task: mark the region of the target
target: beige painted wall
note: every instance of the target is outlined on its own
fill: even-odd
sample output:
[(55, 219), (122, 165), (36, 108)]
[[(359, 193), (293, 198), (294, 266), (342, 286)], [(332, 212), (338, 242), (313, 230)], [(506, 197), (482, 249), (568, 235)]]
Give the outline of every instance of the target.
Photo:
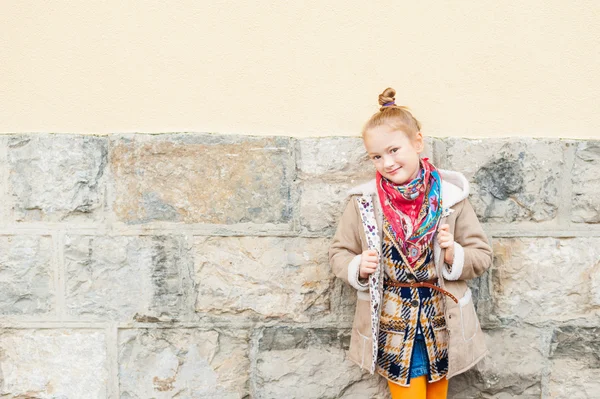
[(399, 91), (397, 102), (409, 105), (423, 123), (426, 136), (530, 136), (600, 138), (600, 1), (531, 0), (519, 1), (474, 0), (470, 1), (232, 1), (1, 1), (0, 6), (0, 132), (71, 132), (88, 133), (182, 131), (305, 136), (357, 135), (364, 121), (376, 110), (377, 93), (390, 84)]

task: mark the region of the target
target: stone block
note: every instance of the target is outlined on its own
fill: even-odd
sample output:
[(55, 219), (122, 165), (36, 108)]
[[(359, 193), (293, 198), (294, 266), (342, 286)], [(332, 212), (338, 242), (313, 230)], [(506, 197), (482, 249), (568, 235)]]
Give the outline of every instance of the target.
[(300, 224), (309, 231), (319, 233), (325, 236), (332, 236), (336, 229), (343, 212), (348, 199), (347, 191), (352, 187), (349, 184), (324, 182), (317, 180), (311, 180), (303, 183), (300, 188), (301, 192), (300, 207)]
[(598, 296), (595, 290), (594, 282), (599, 269), (600, 250), (597, 237), (567, 238), (549, 238), (503, 238), (494, 240), (494, 263), (492, 271), (493, 293), (496, 316), (507, 319), (518, 319), (531, 323), (544, 323), (550, 321), (564, 321), (584, 317), (596, 317), (593, 309), (597, 306)]
[(50, 329), (28, 330), (7, 329), (0, 332), (0, 368), (2, 372), (0, 376), (0, 397), (13, 398), (57, 398), (104, 399), (108, 397), (108, 382), (106, 340), (104, 333), (92, 330), (54, 330)]
[(600, 368), (600, 327), (580, 327), (564, 326), (556, 329), (552, 337), (550, 357), (552, 361), (550, 368), (550, 373), (547, 392), (549, 398), (557, 398), (588, 399), (597, 398), (600, 391), (600, 380), (597, 373)]
[(190, 274), (192, 269), (191, 246), (183, 236), (67, 236), (65, 252), (66, 286), (66, 304), (68, 313), (73, 316), (88, 319), (127, 321), (140, 321), (179, 320), (193, 314), (193, 292)]
[(9, 172), (8, 179), (8, 191), (12, 199), (12, 220), (19, 222), (44, 221), (52, 222), (65, 221), (103, 221), (106, 184), (106, 166), (108, 162), (108, 139), (104, 137), (64, 135), (40, 135), (14, 135), (8, 140), (7, 155)]
[(268, 137), (264, 138), (233, 136), (176, 134), (155, 136), (140, 135), (121, 137), (111, 142), (111, 167), (114, 178), (114, 193), (113, 210), (118, 220), (130, 224), (138, 224), (156, 221), (188, 223), (232, 224), (239, 223), (286, 223), (291, 221), (293, 204), (291, 186), (295, 171), (292, 139), (283, 137)]
[(488, 356), (481, 361), (473, 368), (465, 373), (452, 378), (449, 385), (449, 398), (454, 399), (486, 398), (505, 399), (509, 398), (540, 399), (542, 391), (542, 380), (549, 344), (549, 334), (541, 330), (522, 327), (486, 331), (486, 343), (490, 352)]
[(165, 399), (169, 398), (186, 399), (240, 399), (249, 397), (249, 377), (248, 338), (242, 333), (231, 334), (213, 330), (181, 329), (134, 329), (119, 331), (119, 377), (120, 399), (144, 399), (148, 398)]
[(550, 358), (554, 359), (563, 358), (573, 358), (593, 369), (600, 369), (600, 327), (582, 327), (564, 326), (556, 328), (552, 337)]
[(552, 399), (597, 399), (600, 391), (600, 381), (598, 377), (598, 368), (592, 368), (574, 359), (557, 359), (552, 362), (549, 380), (547, 386), (547, 398)]
[(518, 221), (530, 221), (537, 222), (554, 220), (557, 215), (560, 201), (561, 180), (564, 173), (564, 152), (565, 144), (555, 140), (529, 139), (489, 139), (479, 140), (455, 138), (447, 138), (446, 143), (446, 157), (441, 160), (442, 167), (463, 173), (470, 183), (470, 200), (481, 222), (491, 222), (508, 223)]
[(337, 179), (344, 181), (351, 179), (355, 180), (356, 182), (365, 181), (373, 178), (375, 170), (367, 156), (361, 137), (329, 137), (327, 138), (306, 138), (298, 141), (299, 154), (298, 159), (298, 168), (301, 177), (305, 178), (312, 177), (318, 177), (333, 181)]
[(349, 345), (350, 338), (348, 330), (327, 329), (309, 329), (275, 327), (265, 329), (260, 340), (253, 380), (256, 386), (255, 398), (259, 399), (266, 398), (300, 398), (304, 399), (315, 398), (389, 398), (388, 388), (384, 379), (364, 372), (355, 364), (346, 358), (346, 351)]
[(586, 141), (578, 144), (576, 148), (574, 166), (571, 174), (572, 186), (572, 221), (578, 223), (600, 223), (600, 143), (596, 142)]
[(52, 264), (53, 246), (51, 236), (30, 236), (21, 235), (17, 236), (0, 236), (0, 315), (40, 315), (47, 314), (55, 310), (55, 297), (54, 276)]
[(328, 252), (329, 240), (321, 239), (270, 237), (197, 237), (194, 245), (195, 261), (195, 278), (197, 293), (196, 312), (215, 314), (241, 314), (254, 318), (271, 318), (284, 320), (305, 321), (330, 311), (330, 293), (334, 277), (328, 265)]

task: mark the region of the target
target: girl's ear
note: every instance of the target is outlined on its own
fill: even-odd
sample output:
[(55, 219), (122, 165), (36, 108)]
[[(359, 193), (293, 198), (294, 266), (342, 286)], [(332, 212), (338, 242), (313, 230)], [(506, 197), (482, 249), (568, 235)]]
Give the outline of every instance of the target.
[(424, 150), (424, 140), (423, 136), (421, 132), (417, 132), (415, 136), (415, 142), (414, 146), (416, 150), (419, 154), (423, 152)]

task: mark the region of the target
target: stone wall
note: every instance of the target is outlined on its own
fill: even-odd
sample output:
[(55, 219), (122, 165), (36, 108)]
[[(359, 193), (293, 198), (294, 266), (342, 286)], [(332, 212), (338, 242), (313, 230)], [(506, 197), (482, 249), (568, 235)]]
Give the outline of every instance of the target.
[[(345, 358), (356, 293), (332, 275), (327, 262), (327, 248), (346, 200), (346, 190), (374, 175), (359, 138), (318, 138), (306, 139), (188, 134), (94, 136), (37, 134), (0, 136), (0, 336), (0, 398), (386, 398), (386, 382), (362, 372)], [(600, 387), (600, 142), (534, 139), (428, 139), (428, 153), (438, 167), (462, 171), (471, 183), (471, 200), (493, 243), (495, 258), (492, 269), (471, 284), (477, 296), (477, 307), (492, 353), (474, 369), (450, 381), (451, 398), (597, 398)]]

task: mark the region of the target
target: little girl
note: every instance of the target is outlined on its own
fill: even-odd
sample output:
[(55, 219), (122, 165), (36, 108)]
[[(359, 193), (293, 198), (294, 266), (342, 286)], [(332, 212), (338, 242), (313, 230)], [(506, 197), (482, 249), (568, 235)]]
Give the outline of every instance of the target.
[(372, 374), (376, 371), (387, 380), (393, 398), (447, 398), (448, 379), (469, 369), (485, 356), (487, 350), (466, 280), (479, 276), (491, 265), (492, 252), (484, 232), (468, 199), (469, 183), (461, 173), (438, 169), (426, 158), (419, 157), (425, 148), (420, 124), (406, 108), (395, 104), (395, 91), (389, 87), (379, 97), (380, 111), (372, 116), (363, 129), (362, 135), (365, 148), (376, 169), (376, 179), (350, 190), (351, 197), (341, 219), (329, 251), (330, 262), (334, 273), (357, 290), (357, 303), (351, 337), (349, 358)]

